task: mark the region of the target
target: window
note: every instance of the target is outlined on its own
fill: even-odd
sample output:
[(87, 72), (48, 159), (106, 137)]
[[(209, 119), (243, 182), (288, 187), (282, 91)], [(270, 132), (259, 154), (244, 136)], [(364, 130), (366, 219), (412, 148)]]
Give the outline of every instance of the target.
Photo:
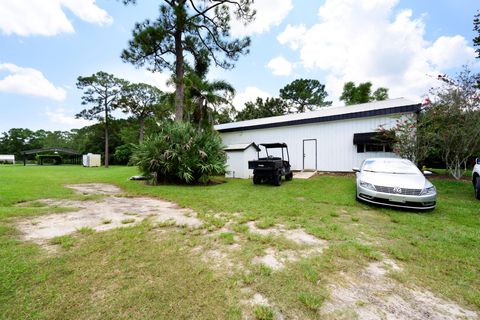
[(369, 132), (365, 133), (360, 133), (354, 134), (353, 144), (357, 146), (357, 153), (374, 152), (392, 152), (391, 142), (386, 141), (379, 138), (377, 132)]
[(384, 145), (380, 144), (366, 144), (365, 147), (366, 152), (384, 152)]
[(389, 145), (379, 144), (358, 144), (357, 147), (357, 153), (374, 152), (393, 152), (391, 147)]

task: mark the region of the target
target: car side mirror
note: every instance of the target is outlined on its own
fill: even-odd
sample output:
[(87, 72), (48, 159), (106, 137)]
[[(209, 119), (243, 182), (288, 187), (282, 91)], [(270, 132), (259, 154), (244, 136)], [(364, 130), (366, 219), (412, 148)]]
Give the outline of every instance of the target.
[(360, 169), (358, 167), (354, 167), (352, 170), (355, 172), (360, 172)]
[(476, 164), (480, 164), (480, 158), (476, 158)]
[(434, 174), (430, 171), (427, 170), (423, 171), (423, 175), (428, 176)]

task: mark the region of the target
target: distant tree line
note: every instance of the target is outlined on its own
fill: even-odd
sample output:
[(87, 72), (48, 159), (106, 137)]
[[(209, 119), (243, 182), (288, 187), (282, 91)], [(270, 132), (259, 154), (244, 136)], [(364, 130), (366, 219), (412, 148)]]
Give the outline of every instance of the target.
[[(332, 102), (326, 100), (328, 94), (325, 90), (325, 85), (314, 79), (297, 79), (279, 90), (279, 97), (265, 98), (256, 98), (256, 100), (245, 103), (245, 107), (237, 113), (234, 109), (233, 117), (227, 120), (234, 121), (241, 121), (267, 117), (278, 116), (287, 114), (318, 110), (319, 108), (331, 106)], [(381, 87), (377, 89), (372, 93), (372, 86), (371, 82), (360, 83), (357, 87), (354, 82), (347, 82), (344, 86), (342, 94), (339, 98), (347, 105), (351, 105), (389, 99), (388, 89)]]
[[(36, 149), (59, 147), (71, 149), (79, 152), (83, 154), (88, 153), (95, 153), (104, 155), (104, 128), (101, 122), (93, 125), (84, 127), (80, 129), (73, 129), (69, 131), (52, 131), (40, 130), (34, 131), (29, 129), (19, 128), (13, 128), (5, 132), (0, 135), (0, 154), (14, 154), (18, 160), (23, 158), (22, 151)], [(138, 136), (139, 126), (137, 121), (133, 118), (127, 119), (111, 119), (110, 126), (109, 146), (110, 162), (114, 164), (127, 164), (133, 145), (138, 144)], [(146, 131), (153, 133), (158, 130), (158, 126), (152, 118), (145, 121)]]
[[(67, 131), (51, 131), (14, 128), (0, 135), (0, 154), (13, 154), (21, 158), (21, 152), (26, 150), (53, 147), (71, 148), (82, 153), (99, 153), (104, 156), (105, 164), (127, 164), (134, 145), (141, 143), (146, 135), (150, 135), (160, 130), (159, 123), (163, 121), (174, 121), (175, 113), (174, 93), (164, 92), (153, 86), (142, 83), (131, 83), (106, 72), (100, 71), (90, 76), (78, 77), (77, 87), (83, 91), (82, 104), (87, 107), (79, 112), (75, 117), (91, 120), (98, 120), (97, 124)], [(185, 108), (183, 113), (184, 121), (191, 123), (199, 129), (212, 130), (213, 125), (223, 123), (303, 112), (331, 105), (332, 101), (325, 101), (328, 95), (323, 84), (313, 79), (297, 79), (279, 90), (279, 98), (258, 98), (254, 101), (247, 102), (242, 110), (237, 112), (231, 102), (235, 94), (234, 86), (223, 80), (206, 80), (209, 65), (207, 60), (197, 60), (194, 67), (187, 66), (187, 71), (185, 75)], [(115, 110), (119, 110), (129, 115), (127, 119), (114, 119), (111, 113)], [(349, 102), (354, 101), (354, 97), (349, 98)], [(387, 93), (381, 98), (388, 98)], [(365, 87), (361, 83), (360, 88)]]

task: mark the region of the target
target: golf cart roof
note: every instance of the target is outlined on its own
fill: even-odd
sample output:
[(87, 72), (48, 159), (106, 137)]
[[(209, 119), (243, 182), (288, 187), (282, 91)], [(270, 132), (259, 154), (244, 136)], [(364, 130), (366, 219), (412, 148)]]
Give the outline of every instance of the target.
[(282, 148), (287, 147), (287, 144), (285, 143), (262, 143), (264, 144), (260, 144), (260, 145), (265, 147), (266, 148)]

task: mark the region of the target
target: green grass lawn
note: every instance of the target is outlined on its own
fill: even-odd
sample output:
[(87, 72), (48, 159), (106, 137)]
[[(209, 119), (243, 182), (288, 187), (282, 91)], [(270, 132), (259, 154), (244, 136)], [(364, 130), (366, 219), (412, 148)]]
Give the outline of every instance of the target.
[[(58, 319), (183, 318), (216, 319), (240, 319), (242, 315), (243, 288), (247, 287), (266, 296), (287, 314), (295, 314), (302, 318), (316, 318), (318, 308), (328, 296), (327, 284), (332, 281), (339, 270), (358, 270), (383, 255), (401, 263), (404, 269), (392, 275), (407, 286), (414, 284), (475, 310), (480, 310), (480, 201), (474, 200), (471, 182), (432, 179), (439, 193), (437, 209), (429, 212), (398, 211), (366, 205), (355, 201), (353, 176), (320, 176), (307, 180), (294, 180), (275, 187), (268, 185), (255, 185), (249, 180), (229, 180), (225, 183), (209, 186), (148, 186), (138, 181), (129, 181), (128, 177), (138, 173), (133, 167), (85, 168), (74, 166), (6, 166), (0, 166), (0, 302), (1, 318), (17, 319), (40, 318)], [(76, 234), (53, 240), (59, 247), (59, 253), (49, 254), (37, 245), (19, 240), (15, 224), (18, 219), (54, 212), (63, 212), (64, 208), (48, 208), (34, 202), (28, 206), (17, 206), (18, 203), (46, 198), (81, 198), (63, 184), (101, 182), (117, 185), (130, 195), (152, 196), (173, 201), (196, 211), (204, 222), (204, 231), (212, 234), (230, 221), (233, 232), (220, 232), (218, 237), (205, 237), (201, 231), (174, 227), (170, 224), (152, 224), (147, 221), (139, 225), (102, 232), (84, 229)], [(255, 236), (249, 233), (244, 224), (253, 220), (260, 229), (280, 223), (288, 228), (303, 228), (312, 235), (328, 241), (328, 248), (321, 254), (302, 259), (277, 272), (248, 263), (252, 258), (270, 247), (296, 249), (295, 245), (283, 239)], [(242, 249), (234, 255), (236, 260), (246, 266), (243, 271), (215, 270), (197, 254), (192, 254), (192, 248), (209, 248), (220, 245), (229, 246), (242, 241)], [(271, 309), (259, 307), (251, 312), (258, 318), (270, 318)]]

